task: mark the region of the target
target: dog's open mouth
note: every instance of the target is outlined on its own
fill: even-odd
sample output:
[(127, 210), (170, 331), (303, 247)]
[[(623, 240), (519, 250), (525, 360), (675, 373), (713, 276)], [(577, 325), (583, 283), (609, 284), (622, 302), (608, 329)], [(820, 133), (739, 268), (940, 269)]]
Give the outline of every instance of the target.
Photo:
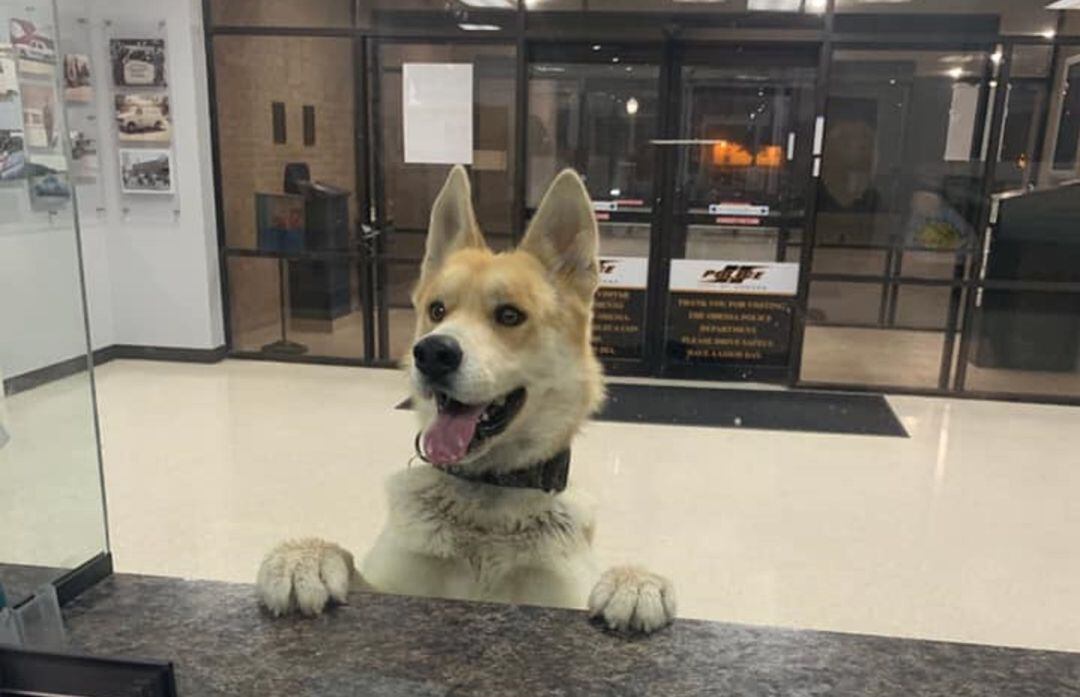
[(525, 402), (526, 390), (522, 387), (485, 404), (469, 405), (455, 400), (445, 393), (434, 391), (437, 409), (437, 415), (423, 435), (423, 448), (425, 456), (436, 466), (454, 465), (486, 441), (502, 433), (510, 424)]

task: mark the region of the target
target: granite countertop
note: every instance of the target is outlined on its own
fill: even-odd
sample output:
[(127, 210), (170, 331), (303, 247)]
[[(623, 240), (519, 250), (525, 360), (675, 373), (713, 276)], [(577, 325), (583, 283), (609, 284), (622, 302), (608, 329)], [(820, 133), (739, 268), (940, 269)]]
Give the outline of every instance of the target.
[(272, 619), (256, 606), (251, 585), (117, 574), (91, 589), (64, 608), (73, 649), (104, 655), (174, 660), (181, 697), (260, 695), (370, 695), (401, 697), (424, 695), (737, 695), (741, 696), (788, 695), (930, 696), (955, 697), (994, 695), (1045, 697), (1080, 694), (1080, 654), (1047, 652), (682, 620), (650, 638), (630, 639), (603, 632), (577, 611), (354, 593), (349, 604), (316, 619)]
[(34, 594), (41, 586), (54, 582), (69, 570), (55, 567), (0, 563), (0, 583), (3, 587), (9, 605), (17, 605)]

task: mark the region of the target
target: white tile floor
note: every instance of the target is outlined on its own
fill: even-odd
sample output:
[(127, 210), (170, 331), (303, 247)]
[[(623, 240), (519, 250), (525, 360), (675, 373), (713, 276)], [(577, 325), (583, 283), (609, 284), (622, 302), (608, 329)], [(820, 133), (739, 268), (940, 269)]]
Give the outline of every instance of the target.
[[(897, 397), (889, 400), (913, 437), (906, 439), (594, 423), (574, 447), (573, 481), (593, 492), (601, 502), (597, 546), (602, 562), (641, 561), (674, 578), (685, 617), (1049, 648), (1080, 650), (1080, 428), (1080, 411), (1074, 408)], [(262, 553), (283, 536), (324, 535), (361, 553), (373, 540), (384, 513), (381, 480), (410, 459), (414, 429), (412, 414), (392, 409), (405, 393), (402, 377), (393, 371), (233, 361), (211, 366), (117, 361), (99, 369), (99, 390), (113, 549), (118, 570), (250, 582)]]
[(11, 439), (0, 451), (0, 562), (66, 568), (77, 566), (105, 548), (105, 526), (102, 512), (97, 448), (95, 439), (89, 374), (83, 373), (50, 383), (6, 398), (0, 408), (6, 410), (5, 426)]

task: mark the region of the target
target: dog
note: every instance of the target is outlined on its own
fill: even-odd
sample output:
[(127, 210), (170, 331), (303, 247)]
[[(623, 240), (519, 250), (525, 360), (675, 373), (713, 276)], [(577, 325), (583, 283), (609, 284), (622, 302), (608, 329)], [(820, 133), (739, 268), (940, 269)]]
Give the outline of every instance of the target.
[(638, 567), (622, 566), (598, 573), (590, 550), (595, 526), (589, 499), (566, 485), (570, 443), (583, 424), (603, 403), (602, 370), (591, 348), (592, 301), (598, 284), (598, 230), (590, 198), (578, 174), (564, 169), (551, 184), (517, 250), (496, 254), (487, 247), (474, 213), (468, 176), (461, 166), (453, 168), (433, 205), (420, 278), (411, 298), (417, 315), (415, 341), (404, 362), (421, 428), (415, 448), (427, 465), (405, 469), (388, 480), (389, 518), (359, 570), (348, 550), (317, 538), (284, 542), (266, 556), (257, 575), (257, 598), (275, 617), (291, 612), (317, 616), (329, 603), (345, 603), (350, 588), (435, 597), (586, 608), (611, 630), (650, 633), (670, 623), (675, 615), (675, 593), (669, 580)]

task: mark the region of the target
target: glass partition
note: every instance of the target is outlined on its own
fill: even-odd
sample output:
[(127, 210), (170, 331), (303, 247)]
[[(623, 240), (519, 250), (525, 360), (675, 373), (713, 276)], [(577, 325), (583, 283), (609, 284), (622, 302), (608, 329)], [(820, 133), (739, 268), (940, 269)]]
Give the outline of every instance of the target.
[(1080, 47), (1059, 47), (1052, 60), (1037, 47), (1019, 46), (1014, 49), (1001, 149), (994, 186), (995, 211), (982, 250), (981, 286), (973, 295), (968, 350), (959, 367), (964, 389), (982, 393), (1080, 397), (1080, 272), (1076, 271), (1080, 250), (1076, 237), (1080, 208)]
[(50, 2), (0, 2), (0, 116), (0, 427), (0, 582), (12, 603), (107, 550), (91, 364), (89, 357), (77, 219), (69, 178), (71, 171), (70, 148), (60, 85), (61, 60), (54, 12)]
[(514, 244), (514, 204), (513, 185), (516, 168), (514, 141), (517, 125), (515, 99), (515, 47), (511, 44), (468, 44), (384, 41), (374, 50), (372, 84), (377, 91), (379, 110), (373, 116), (374, 145), (377, 149), (382, 199), (376, 204), (388, 226), (380, 238), (381, 252), (376, 277), (376, 291), (380, 306), (379, 359), (397, 360), (408, 350), (415, 328), (410, 292), (418, 279), (431, 206), (451, 167), (422, 153), (406, 156), (403, 93), (405, 66), (420, 64), (467, 67), (472, 92), (471, 181), (476, 217), (490, 247), (503, 250)]
[(228, 262), (230, 325), (233, 347), (238, 351), (281, 357), (302, 355), (359, 362), (364, 356), (366, 327), (362, 291), (364, 276), (355, 231), (359, 201), (356, 192), (353, 42), (348, 38), (220, 36), (214, 42), (223, 216)]
[(998, 83), (992, 78), (1002, 55), (985, 51), (841, 50), (834, 54), (824, 132), (824, 156), (820, 179), (814, 259), (802, 369), (803, 380), (814, 382), (891, 385), (934, 389), (947, 375), (945, 351), (956, 331), (962, 297), (961, 283), (968, 277), (978, 240), (977, 228), (982, 207), (982, 176), (991, 107)]

